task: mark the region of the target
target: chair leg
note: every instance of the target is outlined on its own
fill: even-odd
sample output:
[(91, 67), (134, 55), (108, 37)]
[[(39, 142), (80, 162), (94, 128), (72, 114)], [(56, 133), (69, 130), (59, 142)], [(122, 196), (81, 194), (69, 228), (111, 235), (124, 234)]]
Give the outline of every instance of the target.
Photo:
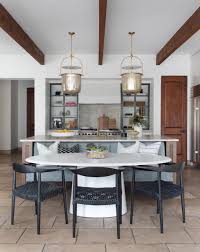
[(120, 239), (120, 205), (118, 204), (116, 204), (116, 214), (117, 228), (117, 239)]
[(39, 171), (38, 176), (38, 190), (37, 205), (37, 233), (39, 236), (40, 232), (40, 225), (41, 209), (41, 174)]
[(35, 215), (37, 215), (37, 201), (35, 201)]
[(159, 201), (159, 205), (160, 221), (160, 232), (163, 233), (163, 213), (162, 198), (161, 183), (161, 172), (158, 172), (158, 185)]
[(184, 192), (182, 192), (181, 195), (181, 200), (182, 214), (182, 220), (184, 224), (185, 222), (185, 205)]
[(120, 202), (119, 206), (120, 220), (120, 224), (122, 224), (122, 187), (121, 176), (121, 172), (119, 175), (119, 202)]
[(40, 234), (40, 221), (41, 217), (40, 219), (41, 215), (41, 203), (40, 198), (37, 203), (37, 234)]
[(130, 224), (134, 223), (133, 222), (133, 211), (134, 205), (135, 189), (134, 191), (135, 185), (135, 171), (133, 168), (132, 175), (131, 190), (131, 200), (130, 204), (131, 203), (130, 218)]
[(120, 210), (119, 209), (120, 215), (120, 224), (122, 224), (122, 197), (120, 197), (120, 204), (119, 208)]
[(161, 213), (160, 212), (159, 207), (159, 200), (157, 198), (157, 214)]
[(75, 222), (77, 225), (77, 204), (75, 204)]
[(15, 196), (13, 192), (12, 197), (12, 201), (11, 214), (11, 225), (14, 225), (14, 221), (15, 207)]
[(162, 204), (162, 200), (163, 199), (159, 200), (159, 205), (160, 219), (160, 232), (163, 233), (163, 209)]
[(76, 234), (76, 229), (77, 215), (77, 204), (75, 203), (73, 203), (73, 238), (75, 238)]
[(63, 190), (63, 199), (64, 207), (65, 219), (65, 223), (68, 224), (68, 216), (67, 209), (66, 194), (66, 184), (65, 180), (64, 171), (62, 171), (62, 176)]

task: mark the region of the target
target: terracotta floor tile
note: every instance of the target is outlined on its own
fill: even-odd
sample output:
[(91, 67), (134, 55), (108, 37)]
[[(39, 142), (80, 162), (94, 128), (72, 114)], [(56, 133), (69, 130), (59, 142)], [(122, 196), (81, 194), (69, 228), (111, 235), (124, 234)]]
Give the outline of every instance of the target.
[(5, 224), (8, 219), (11, 219), (7, 216), (0, 216), (0, 225), (2, 228), (3, 224)]
[(0, 244), (0, 252), (42, 252), (44, 245), (22, 244), (23, 245), (15, 244)]
[(130, 245), (117, 245), (109, 244), (107, 245), (106, 246), (106, 251), (109, 252), (169, 252), (168, 248), (164, 245), (134, 245), (136, 244)]
[(193, 242), (188, 234), (183, 230), (180, 230), (178, 233), (176, 230), (172, 229), (170, 230), (164, 229), (164, 233), (162, 234), (161, 234), (159, 229), (142, 229), (136, 228), (138, 229), (133, 229), (133, 234), (137, 245), (138, 244), (154, 244), (173, 243), (193, 243)]
[(200, 252), (200, 245), (186, 244), (182, 245), (184, 244), (171, 244), (166, 246), (168, 247), (170, 252)]
[(24, 229), (7, 229), (3, 228), (5, 229), (0, 229), (0, 243), (16, 243), (19, 239), (23, 233), (24, 231)]
[[(0, 197), (0, 207), (3, 206), (9, 206), (10, 208), (11, 204), (11, 198), (3, 198), (1, 199)], [(15, 201), (16, 206), (22, 205), (21, 204), (25, 201), (23, 199), (17, 198), (16, 199), (16, 203)]]
[(200, 243), (200, 229), (198, 228), (187, 228), (184, 230), (186, 230), (192, 239), (195, 243)]
[[(15, 220), (14, 225), (11, 225), (10, 221), (10, 217), (4, 224), (3, 227), (8, 228), (36, 228), (37, 226), (37, 217), (32, 215), (28, 216), (24, 215), (26, 216), (15, 216)], [(56, 217), (50, 217), (42, 216), (41, 219), (41, 227), (44, 228), (50, 228), (52, 227)]]
[[(185, 201), (186, 207), (186, 216), (195, 216), (200, 217), (200, 199), (189, 199)], [(179, 207), (177, 207), (176, 211), (178, 215), (181, 215), (181, 208)]]
[(10, 216), (11, 210), (11, 208), (7, 206), (8, 207), (2, 206), (0, 208), (0, 216)]
[[(186, 224), (183, 223), (181, 219), (177, 216), (164, 216), (164, 229), (167, 228), (165, 229), (179, 230), (183, 230), (186, 225)], [(153, 222), (156, 226), (157, 227), (158, 227), (159, 229), (160, 225), (159, 215), (151, 217), (153, 221)]]
[[(103, 228), (103, 218), (86, 218), (78, 217), (77, 220), (77, 227), (84, 228)], [(72, 215), (69, 214), (68, 219), (69, 217), (69, 224), (65, 225), (64, 215), (62, 216), (57, 216), (53, 226), (53, 228), (72, 228)]]
[[(127, 214), (122, 217), (122, 223), (121, 228), (154, 228), (156, 227), (153, 222), (150, 216), (146, 215), (134, 215), (133, 218), (133, 223), (131, 226), (130, 221), (130, 214)], [(116, 218), (104, 218), (104, 227), (107, 228), (116, 228)]]
[[(31, 216), (35, 215), (35, 208), (30, 206), (22, 207), (23, 206), (19, 206), (15, 208), (15, 215), (18, 216), (29, 216), (33, 215)], [(9, 209), (10, 211), (10, 208)], [(41, 210), (42, 212), (42, 209)]]
[(83, 244), (106, 243), (127, 243), (129, 244), (134, 243), (133, 237), (130, 229), (126, 229), (125, 228), (121, 229), (121, 238), (117, 240), (117, 236), (116, 229), (80, 229), (78, 230), (78, 234), (77, 243), (79, 244)]
[(96, 244), (94, 245), (55, 245), (50, 244), (46, 245), (43, 251), (44, 252), (77, 252), (105, 252), (105, 245)]
[(41, 244), (49, 243), (56, 244), (62, 243), (71, 244), (75, 243), (76, 239), (72, 238), (72, 230), (68, 229), (41, 229), (41, 234), (37, 236), (36, 229), (26, 229), (26, 230), (19, 241), (19, 243)]

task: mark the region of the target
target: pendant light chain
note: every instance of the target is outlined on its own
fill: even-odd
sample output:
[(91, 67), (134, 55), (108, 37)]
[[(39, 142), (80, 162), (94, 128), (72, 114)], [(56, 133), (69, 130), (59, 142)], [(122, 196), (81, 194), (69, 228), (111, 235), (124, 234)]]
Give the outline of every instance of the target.
[(73, 37), (75, 34), (75, 32), (68, 32), (68, 33), (70, 37), (70, 50), (69, 55), (62, 59), (60, 69), (60, 74), (62, 78), (62, 90), (64, 94), (74, 95), (79, 93), (81, 89), (81, 77), (83, 73), (83, 66), (81, 60), (73, 55)]
[(133, 34), (134, 36), (135, 32), (129, 32), (130, 38), (130, 52), (131, 64), (133, 67)]
[(71, 68), (70, 72), (72, 73), (72, 65), (73, 53), (72, 49), (73, 51), (72, 47), (73, 43), (73, 36), (76, 34), (73, 32), (69, 32), (70, 38), (70, 60)]

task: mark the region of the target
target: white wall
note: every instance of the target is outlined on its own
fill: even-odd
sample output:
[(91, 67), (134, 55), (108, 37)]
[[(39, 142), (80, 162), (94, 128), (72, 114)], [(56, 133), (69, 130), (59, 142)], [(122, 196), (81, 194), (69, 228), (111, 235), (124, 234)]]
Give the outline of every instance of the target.
[(200, 50), (199, 52), (192, 56), (191, 59), (191, 76), (192, 74), (191, 82), (192, 86), (199, 84), (200, 84)]
[(25, 138), (27, 134), (27, 88), (34, 87), (34, 80), (0, 80), (0, 150), (8, 150), (15, 149), (21, 146), (20, 139)]
[(18, 83), (18, 147), (21, 147), (20, 139), (25, 138), (26, 138), (27, 134), (27, 88), (35, 87), (34, 86), (34, 81), (32, 80), (19, 80)]
[(0, 80), (0, 150), (10, 150), (11, 146), (11, 118), (10, 114), (11, 108), (11, 81), (9, 80)]
[(10, 112), (11, 122), (11, 130), (10, 135), (11, 133), (11, 149), (15, 149), (18, 148), (18, 105), (17, 107), (18, 101), (18, 81), (16, 80), (11, 80), (11, 108), (9, 114)]
[[(35, 134), (40, 135), (45, 134), (46, 128), (46, 79), (54, 79), (59, 78), (59, 72), (60, 62), (63, 56), (64, 55), (47, 55), (45, 60), (46, 64), (42, 67), (28, 55), (1, 55), (0, 60), (0, 78), (11, 78), (18, 79), (22, 78), (27, 79), (35, 79)], [(155, 134), (160, 134), (160, 123), (161, 85), (161, 75), (184, 75), (188, 76), (188, 90), (190, 86), (190, 57), (187, 55), (174, 55), (170, 57), (159, 66), (155, 66), (156, 59), (155, 55), (140, 55), (141, 58), (144, 64), (144, 78), (153, 78), (154, 84), (154, 95), (153, 93), (154, 101), (154, 122), (153, 122)], [(101, 66), (97, 65), (98, 61), (97, 55), (79, 55), (83, 62), (84, 68), (84, 78), (119, 78), (120, 74), (120, 63), (124, 55), (105, 55), (104, 60), (104, 64)], [(188, 112), (190, 112), (190, 103), (188, 98)], [(190, 132), (189, 127), (190, 127), (188, 119), (188, 139)], [(190, 113), (188, 113), (188, 118), (190, 118)]]

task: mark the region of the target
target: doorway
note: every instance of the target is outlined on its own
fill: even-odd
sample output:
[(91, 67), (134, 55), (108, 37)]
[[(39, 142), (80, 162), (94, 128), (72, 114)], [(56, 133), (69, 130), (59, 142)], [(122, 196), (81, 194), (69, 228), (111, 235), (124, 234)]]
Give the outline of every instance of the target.
[(27, 137), (31, 137), (34, 136), (35, 125), (34, 122), (34, 88), (27, 88)]
[(171, 137), (179, 139), (179, 141), (177, 144), (177, 161), (187, 161), (187, 76), (162, 76), (161, 79), (161, 134)]

